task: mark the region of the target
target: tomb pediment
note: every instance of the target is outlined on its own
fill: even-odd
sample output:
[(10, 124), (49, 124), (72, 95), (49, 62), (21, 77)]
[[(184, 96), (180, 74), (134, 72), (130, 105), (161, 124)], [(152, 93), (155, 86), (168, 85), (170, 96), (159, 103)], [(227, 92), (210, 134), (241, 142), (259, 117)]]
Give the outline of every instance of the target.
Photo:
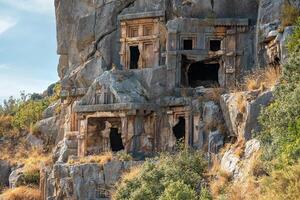
[(101, 76), (96, 79), (86, 94), (79, 103), (79, 105), (88, 105), (111, 104), (116, 104), (137, 103), (146, 103), (148, 99), (148, 93), (144, 86), (140, 82), (132, 72), (124, 71), (105, 71)]

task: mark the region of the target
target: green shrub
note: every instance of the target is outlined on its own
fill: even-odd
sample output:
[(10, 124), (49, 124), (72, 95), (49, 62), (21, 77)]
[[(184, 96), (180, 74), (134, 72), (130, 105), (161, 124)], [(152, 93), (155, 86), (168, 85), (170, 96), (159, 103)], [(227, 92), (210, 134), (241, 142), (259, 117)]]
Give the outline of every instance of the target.
[(37, 185), (38, 187), (40, 179), (40, 174), (39, 170), (35, 170), (33, 171), (25, 172), (24, 175), (24, 185)]
[(298, 51), (299, 53), (300, 37), (300, 18), (299, 16), (296, 20), (295, 25), (295, 29), (294, 27), (293, 33), (288, 39), (287, 47), (290, 53), (296, 52)]
[(197, 196), (195, 191), (189, 186), (181, 181), (175, 181), (177, 182), (172, 182), (168, 184), (168, 185), (159, 199), (160, 200), (181, 200), (188, 199), (192, 200), (193, 199), (197, 199)]
[(281, 13), (281, 17), (282, 25), (285, 26), (290, 26), (295, 24), (297, 17), (299, 17), (300, 15), (300, 10), (292, 5), (288, 3), (285, 3), (282, 8)]
[(299, 156), (299, 130), (298, 126), (300, 115), (300, 53), (292, 53), (288, 63), (284, 66), (282, 79), (280, 85), (276, 88), (275, 95), (275, 101), (267, 108), (263, 109), (260, 119), (263, 129), (259, 136), (263, 144), (264, 149), (263, 158), (269, 161), (279, 159), (279, 164), (282, 165), (295, 163)]
[(259, 199), (264, 200), (270, 200), (268, 199), (277, 200), (281, 200), (285, 199), (292, 200), (298, 200), (300, 196), (300, 165), (299, 163), (292, 166), (287, 167), (286, 169), (278, 170), (273, 171), (270, 176), (263, 178), (261, 186), (261, 195)]
[[(133, 200), (148, 200), (167, 199), (171, 198), (175, 199), (185, 195), (194, 197), (190, 199), (199, 199), (201, 195), (202, 197), (210, 195), (204, 190), (199, 194), (196, 193), (196, 189), (203, 180), (203, 174), (206, 170), (207, 164), (203, 154), (201, 152), (190, 150), (183, 150), (176, 154), (162, 154), (158, 159), (145, 162), (140, 171), (140, 174), (133, 178), (129, 179), (123, 179), (119, 184), (119, 186), (114, 196), (116, 200), (128, 199)], [(177, 191), (172, 190), (172, 186), (178, 187)]]
[(49, 105), (49, 101), (47, 100), (39, 100), (33, 101), (35, 100), (30, 100), (21, 104), (18, 109), (14, 117), (13, 122), (13, 126), (16, 128), (24, 130), (29, 130), (36, 122), (42, 118), (42, 113)]
[(124, 161), (129, 161), (133, 160), (133, 157), (129, 154), (124, 151), (118, 151), (116, 155), (119, 160)]

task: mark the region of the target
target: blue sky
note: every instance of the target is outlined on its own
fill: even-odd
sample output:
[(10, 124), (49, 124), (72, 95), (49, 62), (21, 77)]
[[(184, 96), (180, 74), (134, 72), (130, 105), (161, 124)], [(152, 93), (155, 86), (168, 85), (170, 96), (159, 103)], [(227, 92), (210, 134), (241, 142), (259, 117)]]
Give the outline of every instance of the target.
[(17, 97), (21, 91), (25, 90), (26, 93), (41, 92), (46, 89), (48, 85), (58, 80), (57, 71), (58, 56), (56, 54), (56, 38), (55, 17), (53, 0), (0, 0), (0, 103), (2, 103), (4, 99), (12, 95)]

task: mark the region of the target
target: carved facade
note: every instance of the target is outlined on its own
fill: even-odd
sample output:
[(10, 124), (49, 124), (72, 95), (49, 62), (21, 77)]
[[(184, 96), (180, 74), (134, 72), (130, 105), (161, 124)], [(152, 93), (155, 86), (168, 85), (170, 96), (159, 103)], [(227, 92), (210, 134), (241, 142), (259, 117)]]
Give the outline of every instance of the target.
[(243, 71), (252, 64), (249, 59), (253, 47), (247, 45), (253, 36), (250, 29), (250, 18), (219, 18), (215, 19), (179, 18), (168, 20), (164, 10), (156, 10), (156, 11), (128, 13), (119, 15), (118, 20), (120, 33), (119, 37), (120, 47), (119, 52), (120, 68), (106, 71), (100, 75), (83, 95), (72, 106), (72, 117), (69, 124), (72, 128), (65, 133), (72, 138), (76, 137), (78, 141), (78, 155), (82, 156), (104, 152), (125, 150), (126, 152), (150, 154), (159, 151), (166, 151), (174, 149), (177, 142), (183, 140), (186, 145), (210, 151), (217, 151), (219, 143), (206, 145), (215, 139), (210, 137), (223, 138), (227, 131), (219, 127), (224, 123), (219, 106), (208, 99), (202, 98), (211, 95), (215, 87), (226, 88), (234, 87), (238, 78), (243, 75)]

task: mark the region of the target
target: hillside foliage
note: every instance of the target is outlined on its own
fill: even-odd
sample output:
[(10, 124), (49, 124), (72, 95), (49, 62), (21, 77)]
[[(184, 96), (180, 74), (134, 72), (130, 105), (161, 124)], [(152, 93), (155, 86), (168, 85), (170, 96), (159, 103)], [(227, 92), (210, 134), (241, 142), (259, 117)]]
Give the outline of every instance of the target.
[(22, 130), (29, 131), (31, 130), (35, 123), (41, 119), (43, 111), (50, 105), (57, 101), (59, 98), (61, 88), (60, 84), (55, 84), (52, 88), (53, 92), (50, 92), (52, 96), (44, 95), (44, 96), (36, 93), (30, 94), (26, 94), (23, 92), (21, 92), (20, 98), (17, 99), (12, 97), (4, 101), (2, 106), (0, 105), (0, 136), (10, 135), (22, 131)]
[(114, 197), (115, 200), (168, 200), (177, 200), (186, 199), (197, 200), (195, 199), (207, 200), (211, 199), (208, 190), (200, 183), (203, 183), (204, 179), (203, 175), (207, 168), (207, 164), (203, 154), (201, 152), (190, 150), (183, 150), (175, 154), (163, 154), (155, 160), (149, 160), (138, 170), (134, 169), (134, 177), (130, 176), (130, 178), (123, 178), (118, 188)]

